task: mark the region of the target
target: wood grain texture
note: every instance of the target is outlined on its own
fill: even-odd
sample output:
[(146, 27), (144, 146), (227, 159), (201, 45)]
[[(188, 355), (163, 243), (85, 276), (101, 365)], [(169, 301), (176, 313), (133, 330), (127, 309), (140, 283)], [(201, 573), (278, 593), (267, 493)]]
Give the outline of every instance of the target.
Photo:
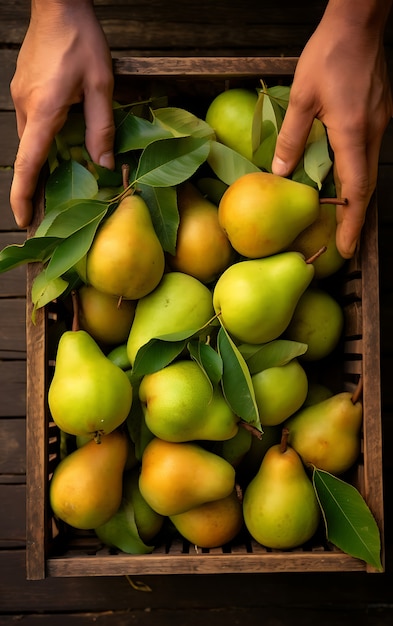
[[(20, 532), (10, 528), (11, 522), (5, 521), (3, 540), (12, 544), (11, 549), (0, 549), (0, 626), (21, 620), (29, 626), (49, 624), (76, 626), (80, 624), (99, 623), (105, 626), (132, 624), (146, 626), (154, 622), (157, 626), (202, 623), (227, 626), (264, 621), (267, 626), (306, 626), (317, 623), (325, 625), (391, 626), (393, 618), (393, 550), (389, 529), (387, 533), (387, 573), (381, 576), (372, 576), (361, 573), (278, 574), (184, 575), (132, 577), (132, 582), (147, 584), (152, 591), (142, 592), (132, 587), (124, 576), (99, 577), (85, 576), (37, 581), (26, 581), (26, 551), (17, 543)], [(154, 0), (148, 3), (135, 0), (95, 0), (96, 9), (110, 42), (114, 58), (171, 55), (179, 57), (283, 54), (287, 56), (297, 55), (322, 12), (326, 2), (302, 2), (260, 3), (257, 17), (253, 0), (238, 2), (220, 0), (216, 2), (186, 0), (176, 7), (166, 0)], [(386, 131), (381, 151), (378, 188), (381, 339), (382, 423), (386, 529), (392, 528), (393, 516), (390, 493), (393, 487), (393, 457), (391, 450), (393, 431), (393, 334), (391, 321), (393, 317), (392, 236), (393, 124)], [(10, 489), (11, 497), (7, 497), (10, 519), (16, 514), (15, 528), (22, 528), (21, 493), (25, 470), (26, 360), (19, 360), (12, 344), (10, 353), (0, 355), (0, 485)], [(7, 202), (12, 172), (1, 168), (11, 166), (18, 148), (12, 102), (8, 90), (17, 52), (28, 24), (30, 0), (0, 2), (0, 231), (17, 231)], [(393, 65), (393, 19), (390, 19), (385, 39), (391, 69)], [(11, 295), (13, 280), (0, 281), (0, 297)], [(25, 326), (20, 318), (16, 341), (20, 345)], [(21, 277), (15, 278), (15, 296), (20, 297)]]

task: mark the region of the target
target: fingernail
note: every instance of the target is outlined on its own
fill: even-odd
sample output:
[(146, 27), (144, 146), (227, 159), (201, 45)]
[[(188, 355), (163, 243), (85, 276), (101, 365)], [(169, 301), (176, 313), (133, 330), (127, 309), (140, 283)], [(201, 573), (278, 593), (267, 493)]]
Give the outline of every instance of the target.
[(287, 165), (281, 158), (277, 157), (275, 157), (272, 163), (272, 169), (273, 173), (277, 175), (284, 176), (287, 174), (288, 170)]
[(114, 158), (112, 152), (108, 152), (101, 155), (99, 161), (99, 165), (108, 169), (113, 169), (114, 167)]

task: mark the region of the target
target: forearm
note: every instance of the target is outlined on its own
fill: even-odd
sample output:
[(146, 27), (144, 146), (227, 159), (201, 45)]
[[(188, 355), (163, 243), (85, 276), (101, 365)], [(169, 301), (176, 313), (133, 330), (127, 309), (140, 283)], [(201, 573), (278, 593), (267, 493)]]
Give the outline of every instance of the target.
[(382, 32), (384, 28), (393, 4), (392, 0), (329, 0), (323, 18), (337, 22), (337, 26), (344, 24), (350, 28), (366, 30), (373, 34)]

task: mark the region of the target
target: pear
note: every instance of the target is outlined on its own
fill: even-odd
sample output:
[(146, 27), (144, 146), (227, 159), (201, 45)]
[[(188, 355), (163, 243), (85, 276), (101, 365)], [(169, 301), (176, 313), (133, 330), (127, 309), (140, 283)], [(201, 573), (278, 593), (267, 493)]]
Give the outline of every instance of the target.
[(151, 507), (158, 513), (165, 516), (177, 515), (203, 503), (225, 498), (232, 492), (235, 486), (235, 470), (231, 464), (219, 456), (205, 449), (197, 443), (191, 442), (180, 443), (168, 442), (155, 437), (145, 448), (142, 456), (141, 471), (139, 479), (139, 486), (141, 494)]
[(224, 498), (210, 502), (204, 503), (185, 512), (176, 515), (170, 516), (170, 520), (181, 535), (193, 544), (202, 548), (212, 548), (222, 546), (233, 540), (238, 534), (242, 528), (243, 521), (242, 505), (235, 490), (231, 494)]
[(60, 338), (57, 351), (54, 374), (48, 389), (48, 404), (53, 419), (59, 428), (68, 434), (99, 437), (113, 431), (126, 420), (132, 404), (133, 389), (127, 374), (107, 358), (93, 338), (84, 330), (77, 329), (77, 311), (75, 311), (73, 330), (65, 331)]
[(176, 442), (182, 442), (196, 440), (224, 440), (232, 438), (238, 432), (238, 419), (227, 403), (219, 387), (213, 387), (198, 363), (194, 361), (181, 359), (153, 373), (144, 376), (139, 387), (139, 397), (141, 401), (146, 424), (150, 431), (156, 436), (167, 441)]
[(323, 202), (320, 206), (319, 214), (316, 220), (301, 232), (290, 245), (288, 249), (300, 252), (306, 257), (310, 256), (317, 249), (326, 246), (326, 252), (317, 259), (314, 264), (315, 270), (315, 278), (320, 279), (325, 278), (337, 272), (344, 265), (345, 260), (338, 251), (336, 244), (336, 205)]
[(177, 198), (180, 222), (177, 231), (176, 250), (175, 255), (168, 255), (168, 262), (171, 269), (189, 274), (204, 283), (210, 283), (218, 277), (222, 272), (235, 259), (235, 253), (225, 233), (219, 224), (217, 206), (204, 197), (200, 191), (191, 182), (187, 181), (178, 187)]
[(243, 502), (243, 512), (245, 524), (252, 537), (259, 543), (269, 548), (284, 550), (294, 548), (301, 545), (313, 537), (318, 527), (320, 519), (320, 509), (313, 486), (306, 472), (300, 457), (294, 449), (287, 445), (287, 435), (284, 429), (281, 442), (269, 448), (264, 457), (258, 472), (248, 485), (244, 493)]
[(190, 330), (196, 330), (204, 326), (214, 315), (212, 294), (208, 287), (195, 278), (182, 272), (167, 272), (163, 277), (157, 288), (151, 293), (140, 299), (137, 303), (134, 319), (127, 342), (127, 349), (128, 357), (132, 365), (139, 349), (154, 337)]
[(233, 467), (237, 468), (251, 448), (253, 437), (254, 439), (252, 432), (245, 427), (244, 428), (240, 422), (240, 426), (234, 436), (229, 439), (219, 441), (213, 446), (212, 451), (227, 460)]
[(344, 327), (344, 315), (342, 307), (330, 293), (323, 289), (309, 286), (300, 297), (285, 333), (287, 339), (307, 344), (307, 350), (301, 357), (302, 361), (315, 361), (326, 357), (332, 353), (339, 343)]
[(262, 461), (268, 449), (272, 446), (279, 443), (281, 439), (281, 428), (278, 424), (277, 426), (263, 426), (263, 433), (257, 436), (252, 436), (250, 448), (244, 456), (237, 468), (237, 475), (240, 484), (247, 485), (254, 477), (258, 471)]
[(140, 493), (138, 485), (139, 469), (123, 473), (123, 497), (120, 507), (112, 517), (104, 524), (94, 529), (99, 539), (108, 546), (117, 548), (128, 554), (144, 554), (152, 552), (154, 546), (150, 544), (162, 528), (164, 517), (155, 512), (146, 502)]
[(165, 259), (164, 252), (153, 226), (148, 207), (142, 197), (135, 193), (125, 197), (119, 204), (115, 211), (107, 218), (97, 232), (86, 258), (86, 274), (87, 282), (103, 292), (119, 297), (132, 300), (137, 300), (153, 290), (161, 280), (165, 266)]
[(298, 410), (303, 404), (306, 398), (308, 390), (308, 378), (304, 369), (296, 358), (282, 365), (267, 368), (251, 376), (257, 406), (262, 427), (266, 425), (271, 426), (280, 424)]
[(93, 529), (109, 520), (119, 508), (122, 498), (122, 486), (123, 474), (128, 452), (128, 438), (117, 429), (101, 439), (100, 443), (91, 440), (65, 457), (56, 467), (49, 486), (49, 494), (50, 502), (54, 515), (74, 528), (83, 529)]
[(316, 220), (319, 214), (319, 195), (317, 190), (308, 185), (267, 172), (253, 172), (241, 176), (229, 186), (223, 195), (219, 204), (218, 213), (219, 222), (226, 233), (234, 249), (243, 256), (249, 258), (259, 258), (269, 256), (286, 249), (298, 235), (302, 231)]
[(127, 342), (119, 344), (113, 348), (110, 352), (106, 354), (107, 358), (111, 361), (116, 365), (125, 371), (131, 370), (131, 364), (129, 361), (127, 351)]
[(232, 265), (223, 272), (215, 285), (213, 293), (213, 305), (225, 328), (236, 338), (243, 343), (260, 344), (268, 342), (280, 336), (287, 328), (299, 299), (310, 283), (314, 275), (313, 264), (306, 261), (299, 252), (283, 252), (265, 258), (240, 261)]
[(284, 424), (289, 431), (289, 442), (302, 458), (304, 463), (313, 465), (319, 469), (338, 475), (343, 473), (353, 466), (360, 453), (361, 447), (360, 433), (362, 422), (362, 404), (355, 395), (345, 390), (315, 404), (302, 408), (287, 420)]
[(80, 309), (79, 314), (80, 327), (88, 332), (99, 344), (109, 346), (123, 343), (127, 341), (135, 312), (136, 302), (132, 300), (120, 300), (113, 296), (98, 290), (91, 285), (83, 285), (79, 290)]

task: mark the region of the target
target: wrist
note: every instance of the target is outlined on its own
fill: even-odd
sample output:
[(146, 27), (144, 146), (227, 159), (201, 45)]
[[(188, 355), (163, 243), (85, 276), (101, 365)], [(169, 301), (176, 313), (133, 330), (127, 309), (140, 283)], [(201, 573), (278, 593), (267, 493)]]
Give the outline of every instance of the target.
[(332, 20), (339, 24), (343, 24), (355, 29), (374, 32), (382, 32), (384, 28), (392, 6), (392, 0), (329, 0), (328, 4), (325, 11), (324, 19)]

